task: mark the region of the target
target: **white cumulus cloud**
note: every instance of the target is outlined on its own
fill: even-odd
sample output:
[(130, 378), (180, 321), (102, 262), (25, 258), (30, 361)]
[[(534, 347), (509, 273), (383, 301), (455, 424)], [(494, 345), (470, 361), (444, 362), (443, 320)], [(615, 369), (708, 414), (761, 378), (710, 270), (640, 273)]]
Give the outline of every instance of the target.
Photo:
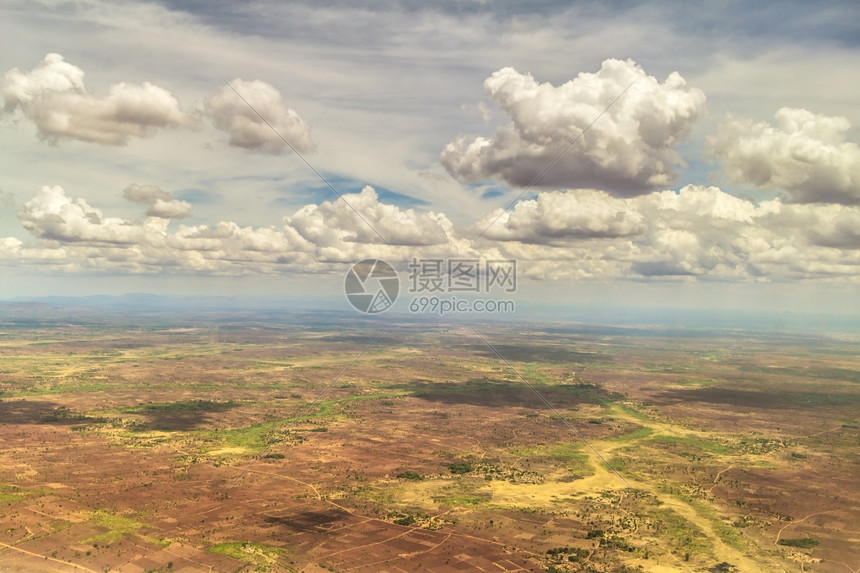
[[(783, 280), (832, 279), (856, 281), (860, 271), (860, 208), (831, 204), (787, 204), (778, 198), (756, 204), (713, 187), (689, 185), (678, 191), (655, 192), (631, 198), (617, 199), (599, 191), (543, 192), (534, 200), (520, 202), (512, 212), (501, 216), (485, 235), (505, 255), (529, 262), (522, 265), (525, 273), (535, 279), (613, 280), (618, 279), (779, 281)], [(480, 225), (497, 216), (491, 213)]]
[(642, 216), (631, 208), (627, 201), (613, 197), (602, 191), (577, 190), (566, 192), (541, 192), (536, 199), (518, 202), (512, 210), (502, 213), (492, 213), (475, 227), (479, 232), (486, 229), (485, 238), (501, 240), (516, 240), (529, 243), (550, 244), (574, 240), (630, 236), (641, 233), (645, 227)]
[(732, 182), (750, 183), (763, 188), (784, 189), (793, 202), (802, 203), (825, 202), (847, 204), (860, 204), (860, 147), (855, 143), (846, 141), (846, 134), (852, 126), (846, 118), (819, 115), (803, 109), (781, 108), (776, 114), (776, 125), (730, 116), (722, 123), (716, 135), (708, 139), (711, 152), (718, 158)]
[(318, 205), (308, 205), (289, 217), (285, 218), (286, 223), (297, 230), (303, 237), (319, 245), (329, 246), (337, 244), (352, 243), (374, 244), (386, 242), (393, 246), (426, 246), (448, 243), (453, 233), (452, 225), (445, 215), (431, 212), (423, 213), (380, 202), (374, 189), (366, 185), (361, 192), (356, 194), (347, 194), (337, 201), (325, 201)]
[[(672, 146), (687, 137), (695, 121), (705, 112), (705, 94), (700, 90), (689, 86), (680, 74), (673, 72), (662, 83), (631, 60), (607, 59), (597, 73), (584, 73), (560, 86), (537, 82), (532, 76), (509, 67), (498, 70), (486, 80), (484, 86), (490, 98), (509, 116), (511, 123), (501, 128), (491, 137), (459, 136), (441, 152), (441, 162), (451, 174), (467, 181), (496, 178), (515, 186), (526, 186), (538, 176), (599, 116), (604, 113), (538, 182), (541, 187), (602, 188), (616, 196), (632, 196), (667, 186), (676, 178), (672, 167), (683, 162)], [(632, 87), (607, 110), (610, 105), (633, 81)]]
[(119, 217), (105, 217), (100, 209), (91, 206), (82, 198), (73, 199), (67, 196), (61, 186), (45, 186), (31, 199), (24, 204), (24, 209), (17, 215), (23, 227), (37, 237), (67, 243), (82, 242), (86, 243), (129, 244), (139, 242), (143, 236), (143, 228)]
[(60, 54), (50, 53), (31, 71), (22, 71), (16, 67), (6, 72), (0, 85), (6, 111), (18, 109), (35, 124), (41, 136), (47, 139), (67, 138), (108, 145), (125, 145), (131, 137), (147, 137), (160, 128), (192, 125), (193, 121), (181, 108), (176, 98), (167, 90), (147, 82), (140, 84), (119, 83), (111, 86), (107, 97), (98, 98), (90, 94), (85, 87), (83, 70), (65, 61)]
[(273, 154), (281, 154), (287, 147), (285, 140), (297, 150), (301, 152), (311, 152), (316, 148), (310, 136), (309, 127), (296, 111), (286, 106), (280, 93), (274, 86), (261, 80), (245, 81), (241, 79), (234, 79), (229, 86), (224, 86), (208, 99), (205, 106), (206, 113), (211, 119), (215, 127), (229, 135), (228, 145)]

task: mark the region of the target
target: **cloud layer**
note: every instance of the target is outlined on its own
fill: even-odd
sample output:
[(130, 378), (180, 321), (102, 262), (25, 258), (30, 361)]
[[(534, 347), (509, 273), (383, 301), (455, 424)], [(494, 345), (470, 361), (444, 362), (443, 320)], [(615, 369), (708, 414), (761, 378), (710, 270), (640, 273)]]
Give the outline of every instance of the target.
[[(141, 222), (108, 216), (82, 199), (69, 197), (61, 187), (45, 187), (24, 205), (18, 219), (36, 240), (26, 243), (12, 237), (0, 239), (0, 264), (29, 263), (58, 268), (104, 272), (171, 272), (231, 275), (342, 272), (346, 264), (376, 256), (400, 264), (413, 258), (455, 257), (517, 258), (522, 275), (537, 280), (687, 280), (776, 281), (814, 279), (857, 283), (860, 272), (860, 207), (831, 204), (787, 204), (778, 198), (755, 204), (713, 187), (687, 186), (679, 191), (661, 191), (622, 200), (599, 190), (547, 191), (505, 213), (491, 212), (468, 228), (457, 229), (443, 213), (418, 212), (382, 202), (371, 187), (333, 202), (309, 205), (284, 218), (281, 226), (247, 227), (229, 221), (171, 229), (169, 219), (154, 215)], [(125, 197), (148, 204), (167, 194), (153, 186), (129, 186)], [(472, 244), (471, 237), (498, 216), (481, 242)], [(389, 244), (383, 243), (368, 223), (383, 235)]]
[[(442, 214), (422, 213), (380, 202), (375, 191), (369, 187), (356, 194), (347, 194), (337, 201), (306, 206), (285, 219), (282, 226), (244, 227), (232, 221), (221, 221), (213, 225), (180, 225), (172, 231), (165, 213), (152, 214), (143, 222), (108, 216), (82, 198), (71, 198), (61, 186), (46, 186), (25, 204), (18, 217), (23, 227), (37, 240), (27, 245), (13, 237), (4, 238), (0, 252), (0, 264), (23, 260), (81, 270), (155, 272), (168, 269), (178, 272), (227, 274), (236, 275), (287, 272), (309, 273), (333, 269), (366, 257), (385, 257), (394, 260), (405, 259), (418, 252), (434, 256), (450, 256), (462, 251), (468, 242), (455, 236), (451, 222)], [(180, 203), (155, 186), (130, 185), (123, 193), (127, 199), (159, 209), (159, 202)], [(388, 243), (383, 243), (368, 223), (382, 233)]]
[[(441, 152), (441, 161), (450, 174), (467, 181), (496, 178), (518, 187), (525, 187), (540, 176), (538, 185), (543, 187), (600, 188), (618, 196), (631, 196), (667, 186), (674, 181), (673, 166), (682, 163), (672, 146), (687, 137), (695, 121), (704, 113), (705, 95), (701, 90), (687, 86), (686, 81), (676, 72), (669, 75), (663, 83), (647, 75), (636, 62), (607, 59), (596, 74), (584, 73), (558, 87), (546, 83), (540, 84), (529, 74), (523, 74), (512, 68), (503, 68), (492, 74), (484, 83), (487, 94), (511, 120), (511, 124), (500, 128), (491, 138), (460, 135)], [(545, 174), (540, 175), (581, 133), (581, 138)], [(629, 91), (618, 97), (632, 83)]]

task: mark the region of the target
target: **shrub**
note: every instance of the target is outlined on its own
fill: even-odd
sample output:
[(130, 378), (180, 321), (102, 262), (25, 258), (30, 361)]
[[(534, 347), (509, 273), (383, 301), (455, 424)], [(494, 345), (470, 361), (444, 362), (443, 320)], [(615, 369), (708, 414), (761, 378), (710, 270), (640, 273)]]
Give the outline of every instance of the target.
[(819, 543), (818, 541), (811, 538), (789, 538), (787, 539), (780, 539), (778, 542), (779, 545), (809, 549), (816, 547)]
[(457, 474), (464, 474), (468, 473), (472, 471), (472, 465), (466, 462), (455, 462), (448, 465), (451, 473)]

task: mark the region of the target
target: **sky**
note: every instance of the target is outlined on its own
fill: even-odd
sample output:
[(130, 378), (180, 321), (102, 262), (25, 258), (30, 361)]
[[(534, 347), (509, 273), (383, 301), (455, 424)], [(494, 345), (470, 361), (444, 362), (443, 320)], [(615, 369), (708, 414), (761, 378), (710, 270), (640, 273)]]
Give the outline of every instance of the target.
[(0, 233), (0, 297), (137, 293), (167, 294), (338, 295), (350, 265), (366, 258), (384, 258), (404, 273), (409, 260), (468, 259), (517, 260), (518, 298), (540, 302), (860, 314), (860, 6), (855, 2), (670, 3), (666, 2), (340, 1), (277, 2), (175, 1), (134, 2), (6, 0), (0, 29)]

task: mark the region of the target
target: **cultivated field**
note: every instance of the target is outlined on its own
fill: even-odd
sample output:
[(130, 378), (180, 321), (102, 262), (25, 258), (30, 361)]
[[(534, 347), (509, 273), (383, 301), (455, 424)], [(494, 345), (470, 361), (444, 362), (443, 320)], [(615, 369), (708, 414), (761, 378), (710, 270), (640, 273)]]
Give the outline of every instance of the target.
[(97, 314), (63, 317), (36, 306), (0, 316), (0, 571), (350, 571), (363, 572), (462, 571), (799, 571), (857, 573), (860, 569), (860, 358), (857, 338), (742, 331), (522, 323), (469, 326), (428, 322), (375, 322), (320, 315), (229, 313), (111, 317)]

